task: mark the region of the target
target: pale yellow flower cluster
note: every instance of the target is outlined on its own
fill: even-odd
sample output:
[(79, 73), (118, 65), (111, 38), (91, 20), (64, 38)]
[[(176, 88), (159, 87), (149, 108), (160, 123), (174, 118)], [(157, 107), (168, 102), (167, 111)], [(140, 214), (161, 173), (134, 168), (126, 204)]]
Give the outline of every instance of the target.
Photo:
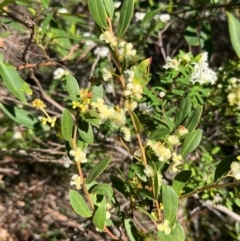
[(106, 69), (108, 68), (103, 68), (102, 71), (102, 76), (104, 81), (108, 81), (112, 80), (114, 72), (117, 70), (114, 68)]
[(133, 47), (132, 43), (126, 43), (125, 41), (121, 41), (123, 42), (120, 42), (119, 47), (118, 54), (119, 52), (120, 59), (127, 58), (127, 59), (130, 58), (134, 57), (136, 55), (136, 51)]
[(134, 70), (126, 70), (125, 72), (127, 79), (127, 83), (124, 91), (124, 95), (126, 98), (124, 105), (125, 109), (130, 110), (134, 110), (136, 107), (137, 109), (137, 101), (141, 100), (142, 98), (143, 89), (141, 85), (133, 82), (134, 72)]
[(57, 119), (58, 118), (54, 117), (53, 118), (49, 116), (45, 109), (46, 107), (45, 103), (41, 100), (40, 99), (36, 99), (32, 102), (32, 106), (36, 108), (41, 110), (45, 115), (47, 117), (41, 117), (41, 121), (43, 124), (44, 125), (48, 123), (49, 123), (51, 127), (54, 127), (55, 125), (55, 123)]
[(227, 97), (228, 99), (229, 105), (233, 106), (237, 106), (238, 109), (240, 109), (240, 85), (237, 86), (231, 89), (231, 91), (228, 95)]
[(171, 233), (171, 230), (169, 221), (165, 219), (164, 222), (158, 225), (157, 228), (159, 231), (162, 231), (167, 235)]
[(72, 107), (73, 109), (77, 109), (78, 108), (80, 112), (87, 112), (85, 111), (89, 110), (89, 105), (91, 101), (92, 93), (88, 90), (90, 89), (80, 89), (79, 93), (79, 97), (80, 95), (79, 101), (72, 101)]
[(70, 184), (71, 186), (74, 185), (78, 191), (79, 190), (81, 189), (81, 186), (83, 182), (81, 178), (78, 174), (74, 174), (71, 179)]
[(73, 157), (74, 157), (75, 162), (77, 163), (77, 162), (81, 163), (85, 163), (87, 162), (86, 153), (87, 152), (83, 151), (80, 147), (77, 147), (76, 150), (72, 150), (68, 153)]
[(232, 162), (230, 167), (231, 171), (231, 175), (237, 180), (240, 180), (240, 156), (237, 156), (237, 160), (239, 161), (236, 161)]
[(114, 47), (118, 46), (117, 45), (117, 40), (115, 36), (109, 31), (105, 31), (104, 33), (100, 35), (100, 40), (104, 41), (105, 43), (109, 44)]

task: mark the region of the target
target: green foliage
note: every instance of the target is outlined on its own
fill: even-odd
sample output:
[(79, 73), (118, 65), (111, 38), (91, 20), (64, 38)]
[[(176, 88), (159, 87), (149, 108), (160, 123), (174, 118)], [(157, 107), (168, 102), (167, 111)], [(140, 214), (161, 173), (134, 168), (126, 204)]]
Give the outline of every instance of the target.
[[(76, 164), (75, 172), (70, 183), (76, 190), (70, 188), (69, 197), (72, 208), (78, 215), (89, 220), (94, 228), (109, 235), (114, 239), (120, 239), (112, 232), (111, 227), (121, 230), (122, 237), (131, 240), (171, 240), (183, 241), (189, 237), (188, 228), (192, 224), (179, 222), (178, 209), (189, 208), (185, 203), (179, 206), (179, 199), (194, 196), (198, 203), (203, 203), (208, 199), (217, 204), (216, 196), (221, 197), (221, 202), (229, 208), (240, 207), (239, 191), (233, 179), (239, 179), (240, 162), (237, 153), (224, 153), (224, 145), (238, 148), (240, 133), (240, 81), (237, 77), (240, 72), (239, 62), (230, 61), (219, 69), (210, 67), (208, 61), (214, 49), (213, 44), (214, 33), (211, 20), (216, 20), (220, 6), (205, 2), (193, 1), (188, 4), (170, 2), (166, 4), (149, 1), (124, 0), (119, 7), (115, 7), (116, 2), (112, 0), (96, 0), (80, 1), (81, 8), (75, 11), (75, 2), (58, 3), (47, 0), (35, 2), (19, 1), (31, 11), (33, 20), (25, 25), (21, 22), (17, 23), (3, 15), (1, 23), (17, 31), (29, 31), (31, 36), (29, 41), (39, 52), (31, 58), (25, 58), (30, 48), (26, 45), (22, 57), (26, 63), (15, 66), (4, 61), (4, 56), (0, 55), (0, 74), (6, 88), (16, 99), (10, 104), (5, 100), (0, 106), (3, 113), (17, 123), (29, 129), (45, 143), (50, 139), (62, 147), (65, 143), (67, 156)], [(227, 12), (230, 36), (233, 47), (239, 58), (239, 21), (232, 13)], [(229, 229), (230, 235), (236, 239), (239, 232), (239, 224), (234, 229)], [(116, 148), (121, 155), (108, 157), (110, 148)], [(201, 50), (199, 54), (185, 53), (194, 46)], [(0, 5), (0, 9), (9, 5), (12, 1), (5, 0)], [(181, 50), (177, 42), (178, 34), (184, 42)], [(116, 191), (121, 192), (126, 204), (122, 209), (122, 200)], [(29, 102), (37, 109), (35, 114), (30, 108)], [(52, 77), (52, 66), (61, 66), (54, 71)], [(5, 38), (11, 34), (7, 32), (0, 37)], [(36, 86), (26, 84), (34, 80)], [(170, 40), (166, 48), (165, 37)], [(142, 221), (148, 221), (149, 225), (143, 225)], [(37, 118), (39, 110), (43, 116)], [(173, 42), (172, 33), (177, 35)], [(46, 100), (45, 104), (38, 96)], [(41, 81), (36, 80), (40, 74)], [(31, 73), (26, 68), (32, 68)]]

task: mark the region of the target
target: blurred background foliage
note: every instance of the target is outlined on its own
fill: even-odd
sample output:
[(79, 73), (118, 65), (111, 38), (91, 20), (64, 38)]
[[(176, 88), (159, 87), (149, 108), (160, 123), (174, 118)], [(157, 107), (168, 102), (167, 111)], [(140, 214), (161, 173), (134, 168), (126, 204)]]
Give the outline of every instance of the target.
[[(226, 11), (232, 12), (236, 17), (240, 17), (240, 1), (219, 0), (205, 1), (168, 1), (136, 0), (133, 20), (123, 40), (133, 44), (138, 54), (133, 61), (133, 65), (148, 57), (152, 57), (151, 71), (151, 80), (144, 92), (144, 97), (139, 108), (139, 117), (146, 131), (156, 130), (154, 119), (160, 117), (164, 112), (173, 113), (183, 97), (190, 96), (195, 107), (203, 105), (203, 112), (200, 124), (204, 136), (201, 147), (189, 158), (189, 162), (183, 165), (193, 172), (188, 185), (189, 189), (199, 189), (214, 180), (214, 172), (219, 162), (229, 155), (239, 153), (239, 139), (240, 133), (239, 120), (239, 107), (230, 105), (227, 96), (240, 80), (240, 62), (231, 46)], [(1, 1), (0, 6), (0, 53), (4, 55), (4, 60), (15, 67), (21, 75), (31, 86), (34, 91), (33, 98), (43, 98), (43, 91), (51, 99), (64, 106), (71, 105), (63, 84), (65, 76), (58, 76), (57, 69), (61, 68), (70, 71), (76, 78), (81, 87), (89, 87), (90, 81), (102, 81), (101, 70), (108, 65), (110, 51), (99, 41), (100, 29), (94, 23), (89, 14), (86, 0), (57, 1), (49, 0), (28, 1), (18, 0), (14, 1)], [(11, 240), (85, 240), (73, 238), (86, 233), (79, 226), (67, 225), (57, 216), (58, 223), (45, 220), (41, 210), (39, 214), (30, 211), (33, 204), (28, 199), (37, 199), (39, 195), (53, 193), (63, 199), (60, 212), (70, 219), (79, 220), (72, 212), (64, 197), (68, 188), (69, 179), (73, 171), (71, 164), (65, 155), (64, 142), (59, 143), (54, 130), (47, 127), (28, 129), (12, 121), (1, 111), (0, 116), (0, 182), (1, 192), (7, 196), (2, 198), (3, 213), (7, 214), (10, 210), (5, 207), (9, 203), (8, 193), (15, 193), (15, 199), (24, 203), (24, 208), (19, 218), (30, 214), (34, 217), (22, 221), (22, 226), (17, 225), (13, 227), (9, 224), (11, 220), (5, 218), (3, 228)], [(240, 240), (239, 215), (236, 219), (234, 215), (240, 212), (239, 186), (205, 191), (183, 200), (180, 205), (184, 217), (181, 221), (186, 231), (187, 240)], [(187, 72), (181, 76), (174, 76), (174, 72), (163, 68), (168, 56), (172, 58), (188, 52), (195, 56), (204, 51), (208, 52), (210, 66), (218, 73), (218, 82), (211, 86), (191, 86)], [(116, 166), (123, 170), (129, 169), (129, 159), (117, 141), (118, 134), (112, 135), (112, 129), (106, 124), (99, 130), (95, 130), (95, 143), (89, 149), (90, 166), (94, 164), (94, 160), (102, 158), (106, 152), (110, 152), (114, 157), (110, 172), (116, 172)], [(121, 88), (115, 83), (104, 83), (107, 101), (115, 104), (122, 100)], [(0, 99), (5, 105), (22, 107), (20, 103), (8, 93), (2, 81), (0, 81)], [(28, 194), (34, 180), (46, 180), (50, 175), (52, 180), (47, 182), (48, 191), (40, 190), (32, 196)], [(50, 101), (47, 106), (50, 113), (60, 116), (60, 108)], [(115, 0), (116, 6), (114, 28), (118, 23), (118, 18), (121, 2)], [(45, 223), (44, 229), (42, 224), (34, 231), (30, 219), (38, 223)], [(19, 183), (25, 187), (25, 196), (19, 193)], [(30, 104), (26, 104), (25, 108), (38, 115), (32, 108)], [(135, 150), (135, 140), (131, 141), (131, 149)], [(101, 233), (97, 238), (92, 234), (92, 240), (100, 240)], [(227, 206), (229, 212), (217, 207)], [(21, 205), (13, 208), (16, 213)], [(232, 178), (228, 178), (225, 183), (232, 182)], [(170, 74), (172, 81), (167, 81)], [(65, 186), (66, 190), (58, 189)]]

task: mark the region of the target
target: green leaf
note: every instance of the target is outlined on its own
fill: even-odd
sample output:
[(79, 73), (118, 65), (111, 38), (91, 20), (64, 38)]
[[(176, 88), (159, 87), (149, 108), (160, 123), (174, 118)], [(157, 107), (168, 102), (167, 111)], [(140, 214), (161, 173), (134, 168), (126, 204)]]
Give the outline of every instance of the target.
[(179, 108), (179, 111), (177, 111), (175, 121), (176, 126), (178, 127), (184, 120), (188, 115), (191, 109), (191, 99), (188, 97), (186, 97), (182, 102)]
[(166, 241), (176, 241), (174, 236), (172, 234), (166, 235), (163, 231), (159, 231), (158, 233), (158, 237), (159, 239), (157, 240)]
[(152, 59), (153, 58), (149, 58), (144, 60), (135, 68), (134, 73), (133, 82), (134, 84), (138, 84), (144, 87), (147, 85), (150, 80), (149, 74), (149, 70)]
[(61, 120), (61, 129), (63, 138), (68, 141), (71, 141), (72, 137), (73, 125), (73, 121), (70, 111), (66, 109), (64, 109)]
[(157, 9), (156, 9), (152, 11), (148, 11), (145, 15), (141, 23), (143, 25), (147, 23), (149, 23), (149, 21), (151, 21), (155, 15), (159, 13), (162, 9), (163, 8), (159, 8)]
[(118, 23), (117, 33), (117, 37), (120, 38), (123, 36), (127, 29), (131, 20), (133, 14), (134, 6), (134, 0), (124, 0), (124, 1), (121, 8), (120, 13), (120, 17)]
[(41, 31), (42, 37), (44, 35), (49, 24), (52, 19), (53, 15), (53, 13), (49, 13), (45, 19), (44, 20), (42, 24), (42, 28)]
[(45, 9), (47, 9), (49, 6), (49, 0), (41, 0), (41, 2)]
[(20, 90), (21, 91), (29, 95), (32, 95), (33, 91), (32, 93), (32, 90), (28, 84), (22, 80), (22, 86)]
[(107, 12), (109, 17), (112, 19), (114, 14), (114, 5), (113, 0), (103, 0), (104, 2), (105, 8)]
[(124, 181), (118, 177), (116, 176), (111, 175), (110, 178), (114, 188), (124, 195), (126, 197), (130, 196), (129, 195), (129, 194)]
[(236, 53), (239, 59), (240, 57), (240, 22), (232, 13), (228, 12), (226, 12), (226, 13), (228, 17), (228, 22), (230, 37), (231, 43), (233, 47), (233, 48)]
[(139, 133), (141, 132), (141, 125), (139, 120), (135, 113), (133, 111), (129, 110), (130, 116), (131, 114), (132, 119), (135, 129), (136, 132)]
[(3, 57), (0, 53), (0, 73), (3, 80), (10, 92), (20, 100), (25, 103), (28, 103), (24, 94), (21, 90), (23, 88), (24, 90), (24, 82), (14, 67), (8, 64), (2, 63)]
[(102, 85), (100, 84), (98, 85), (93, 86), (92, 91), (92, 96), (91, 100), (92, 102), (96, 102), (98, 98), (101, 99), (103, 98), (104, 94), (104, 90)]
[(134, 236), (135, 235), (137, 234), (137, 230), (132, 220), (130, 219), (124, 219), (124, 225), (127, 232), (128, 237), (130, 241), (137, 241)]
[(180, 154), (184, 157), (194, 150), (199, 144), (201, 140), (202, 136), (202, 131), (200, 130), (196, 130), (194, 131), (188, 135), (184, 141), (184, 142), (180, 151)]
[(30, 129), (34, 129), (35, 126), (36, 128), (38, 124), (40, 124), (39, 120), (35, 117), (34, 117), (27, 111), (23, 109), (21, 109), (15, 106), (11, 106), (4, 104), (0, 103), (0, 109), (4, 110), (3, 111), (9, 118), (18, 123), (21, 124)]
[(230, 167), (233, 161), (237, 161), (237, 156), (239, 155), (235, 154), (237, 155), (232, 155), (228, 156), (221, 161), (218, 165), (215, 171), (214, 177), (214, 181), (216, 181), (220, 178), (224, 176), (230, 171)]
[(90, 13), (93, 19), (101, 28), (106, 29), (108, 28), (107, 21), (106, 22), (107, 16), (107, 14), (105, 8), (104, 1), (102, 0), (88, 0), (88, 5)]
[(78, 129), (80, 137), (83, 138), (81, 139), (87, 143), (92, 144), (94, 141), (94, 134), (92, 128), (92, 127), (89, 123), (85, 122), (82, 122), (81, 126), (80, 124), (79, 126), (83, 129)]
[(152, 191), (149, 190), (144, 188), (139, 188), (138, 190), (137, 188), (136, 194), (137, 192), (137, 196), (149, 199), (150, 200), (154, 201), (154, 199)]
[(168, 220), (170, 223), (174, 221), (176, 217), (176, 215), (178, 208), (178, 197), (176, 193), (173, 188), (167, 185), (163, 184), (162, 185), (162, 201), (164, 209), (164, 219)]
[(198, 124), (202, 113), (203, 107), (201, 106), (199, 107), (192, 112), (192, 113), (187, 120), (185, 126), (188, 130), (190, 134), (195, 128), (196, 128)]
[(191, 23), (186, 29), (184, 33), (184, 37), (187, 43), (192, 46), (196, 46), (200, 45), (200, 39), (197, 32), (197, 23)]
[(102, 206), (102, 205), (98, 207), (93, 217), (93, 223), (95, 226), (96, 227), (100, 230), (103, 230), (105, 225), (106, 217), (106, 210), (105, 206)]
[(172, 185), (173, 188), (179, 197), (181, 194), (181, 192), (186, 183), (189, 179), (191, 175), (191, 171), (187, 170), (186, 170), (179, 172), (174, 178)]
[(174, 238), (174, 241), (184, 241), (185, 239), (185, 232), (183, 228), (180, 223), (176, 223), (176, 224), (171, 233)]
[(75, 212), (79, 215), (83, 217), (91, 217), (92, 215), (92, 214), (88, 206), (83, 198), (77, 191), (70, 189), (69, 192), (69, 197), (71, 205)]
[(90, 172), (88, 176), (85, 180), (85, 183), (88, 184), (94, 181), (107, 167), (111, 159), (111, 157), (108, 157), (103, 160), (97, 163)]
[(159, 191), (160, 191), (158, 177), (158, 172), (155, 165), (154, 166), (154, 180), (153, 178), (154, 182), (154, 197), (156, 201), (158, 199)]
[(111, 201), (113, 194), (113, 190), (111, 186), (111, 185), (103, 183), (101, 184), (99, 184), (94, 187), (91, 191), (91, 193), (93, 193), (103, 195), (107, 195), (109, 199), (109, 201)]
[(73, 75), (69, 74), (66, 77), (66, 84), (67, 90), (71, 99), (71, 100), (76, 101), (78, 101), (79, 93), (80, 95), (79, 90), (80, 92), (79, 87), (77, 80), (75, 79)]
[(15, 1), (13, 0), (6, 0), (1, 3), (0, 4), (0, 9), (2, 9), (9, 4)]
[(154, 130), (151, 134), (149, 138), (149, 139), (154, 140), (158, 140), (162, 137), (163, 137), (171, 132), (171, 130), (166, 128), (161, 128)]

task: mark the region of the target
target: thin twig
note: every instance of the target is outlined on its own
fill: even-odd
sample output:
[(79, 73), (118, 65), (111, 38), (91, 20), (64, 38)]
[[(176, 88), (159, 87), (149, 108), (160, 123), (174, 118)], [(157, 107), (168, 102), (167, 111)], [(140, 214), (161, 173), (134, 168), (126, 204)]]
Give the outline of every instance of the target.
[(43, 99), (47, 101), (58, 109), (58, 110), (63, 111), (64, 109), (64, 107), (59, 104), (46, 94), (41, 85), (39, 81), (35, 76), (33, 71), (31, 68), (30, 73), (31, 71), (31, 76), (30, 76), (34, 81), (38, 87), (41, 94), (43, 98)]

